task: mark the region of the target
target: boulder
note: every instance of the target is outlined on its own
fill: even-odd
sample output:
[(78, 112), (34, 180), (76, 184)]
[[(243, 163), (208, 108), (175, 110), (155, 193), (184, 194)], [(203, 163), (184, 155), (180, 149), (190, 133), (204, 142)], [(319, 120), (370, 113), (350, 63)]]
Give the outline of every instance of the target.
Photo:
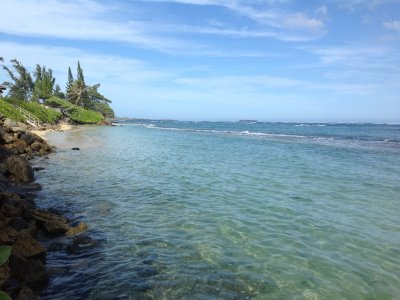
[(23, 128), (18, 126), (19, 127), (11, 127), (11, 131), (15, 133), (25, 133), (26, 131), (27, 130)]
[(31, 145), (34, 141), (34, 136), (28, 132), (27, 132), (21, 136), (21, 140), (23, 140), (27, 145)]
[(4, 263), (6, 264), (0, 266), (0, 287), (2, 287), (6, 281), (7, 281), (11, 274), (11, 271), (8, 265), (8, 263)]
[(25, 123), (19, 122), (17, 122), (18, 126), (19, 127), (25, 130), (25, 132), (28, 128), (28, 127)]
[(1, 212), (2, 212), (4, 216), (9, 217), (14, 217), (19, 215), (21, 211), (12, 204), (8, 203), (3, 203), (2, 207), (1, 208)]
[(4, 121), (3, 125), (7, 127), (16, 127), (18, 126), (18, 122), (15, 121), (11, 119), (7, 118)]
[(11, 221), (10, 226), (16, 230), (16, 231), (20, 231), (20, 230), (29, 228), (29, 224), (22, 218), (21, 217), (17, 217)]
[(33, 290), (27, 286), (23, 286), (20, 290), (18, 295), (16, 299), (19, 300), (34, 300), (38, 299)]
[(55, 214), (45, 211), (33, 209), (26, 209), (25, 213), (43, 225), (44, 229), (50, 234), (62, 234), (66, 233), (69, 229), (68, 221), (64, 218)]
[(69, 229), (69, 225), (66, 223), (61, 222), (57, 221), (49, 221), (51, 222), (47, 222), (43, 223), (44, 229), (50, 234), (61, 234), (66, 233)]
[(11, 147), (17, 154), (22, 154), (26, 152), (26, 150), (27, 144), (22, 140), (16, 139), (18, 140), (15, 140)]
[(38, 285), (44, 285), (47, 281), (47, 276), (44, 264), (40, 260), (32, 259), (26, 259), (23, 257), (16, 255), (11, 255), (9, 262), (10, 267), (12, 271), (12, 275), (23, 284), (32, 287), (37, 288)]
[(18, 183), (29, 183), (33, 181), (34, 179), (34, 172), (32, 168), (25, 158), (16, 156), (12, 156), (7, 159), (7, 164), (9, 173), (12, 175), (14, 180)]
[(37, 152), (41, 151), (39, 150), (42, 149), (42, 147), (43, 147), (41, 142), (36, 141), (34, 142), (30, 145), (30, 146), (33, 151)]
[(23, 235), (19, 236), (13, 245), (12, 250), (12, 254), (20, 256), (24, 258), (44, 257), (46, 253), (46, 250), (42, 244), (35, 239), (30, 236), (31, 235), (25, 234), (27, 235)]
[(0, 173), (3, 174), (7, 172), (8, 168), (7, 164), (5, 163), (0, 163)]
[(6, 227), (1, 229), (0, 232), (0, 244), (4, 244), (3, 245), (12, 243), (16, 240), (18, 233), (14, 228), (10, 227)]
[(6, 133), (5, 132), (2, 136), (2, 138), (6, 144), (12, 143), (16, 140), (17, 140), (14, 136)]

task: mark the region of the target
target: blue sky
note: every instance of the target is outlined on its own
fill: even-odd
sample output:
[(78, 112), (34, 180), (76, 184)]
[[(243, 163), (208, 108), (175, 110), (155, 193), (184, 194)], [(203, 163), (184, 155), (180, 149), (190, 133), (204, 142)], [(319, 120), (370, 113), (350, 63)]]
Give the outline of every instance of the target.
[[(65, 86), (68, 65), (74, 70), (79, 59), (88, 84), (101, 83), (100, 91), (113, 101), (113, 107), (119, 116), (189, 120), (223, 120), (254, 119), (266, 121), (327, 122), (400, 122), (400, 0), (328, 0), (324, 1), (264, 0), (183, 0), (109, 1), (80, 0), (76, 1), (46, 0), (0, 1), (2, 9), (0, 21), (0, 55), (8, 61), (15, 57), (32, 71), (36, 63), (52, 68), (61, 87)], [(0, 83), (7, 79), (5, 72), (0, 72)]]

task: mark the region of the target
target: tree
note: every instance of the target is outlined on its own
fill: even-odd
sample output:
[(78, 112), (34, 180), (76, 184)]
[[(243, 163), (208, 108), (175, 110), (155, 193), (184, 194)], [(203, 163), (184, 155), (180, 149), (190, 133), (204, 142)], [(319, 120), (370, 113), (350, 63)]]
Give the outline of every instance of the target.
[(76, 105), (84, 106), (88, 99), (87, 98), (87, 91), (89, 87), (85, 84), (83, 72), (80, 66), (80, 62), (78, 60), (77, 71), (77, 79), (73, 81), (72, 71), (71, 73), (70, 67), (68, 71), (67, 95), (67, 99), (71, 102)]
[(66, 96), (65, 95), (62, 91), (59, 85), (57, 83), (54, 90), (54, 96), (59, 97), (57, 98), (65, 99)]
[(55, 78), (54, 78), (52, 73), (52, 69), (46, 69), (45, 65), (41, 68), (39, 64), (36, 66), (36, 70), (34, 73), (35, 79), (33, 95), (33, 100), (34, 98), (37, 102), (40, 98), (45, 100), (53, 96), (54, 92)]
[(113, 118), (114, 116), (114, 112), (108, 104), (112, 102), (98, 91), (100, 84), (96, 84), (92, 86), (86, 85), (82, 69), (78, 60), (77, 67), (77, 76), (75, 81), (72, 74), (70, 67), (68, 70), (67, 97), (70, 102), (76, 105), (99, 112), (106, 117)]
[(29, 100), (33, 92), (34, 85), (31, 74), (27, 70), (18, 60), (14, 59), (10, 61), (15, 71), (14, 72), (9, 68), (3, 64), (3, 69), (7, 72), (11, 79), (11, 82), (6, 82), (3, 84), (9, 88), (9, 95), (11, 98), (23, 100)]
[(109, 107), (109, 103), (111, 103), (111, 100), (110, 100), (98, 92), (98, 88), (100, 87), (100, 84), (96, 84), (88, 87), (87, 92), (88, 97), (86, 102), (85, 104), (85, 108), (86, 108), (96, 111), (100, 113), (104, 116), (108, 118), (113, 118), (115, 117), (114, 112), (110, 106)]

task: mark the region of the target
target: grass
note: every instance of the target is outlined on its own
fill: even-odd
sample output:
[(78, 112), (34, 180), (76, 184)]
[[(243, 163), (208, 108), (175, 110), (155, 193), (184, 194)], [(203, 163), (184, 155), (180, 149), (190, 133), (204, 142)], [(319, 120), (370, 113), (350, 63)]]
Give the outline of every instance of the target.
[(77, 124), (96, 124), (101, 123), (104, 119), (103, 115), (97, 112), (90, 110), (85, 109), (79, 106), (73, 104), (65, 100), (55, 97), (51, 97), (50, 99), (46, 100), (45, 104), (49, 106), (54, 107), (60, 108), (63, 110), (67, 117), (69, 117), (71, 121)]
[(52, 124), (56, 124), (58, 120), (62, 119), (62, 113), (61, 113), (57, 111), (52, 108), (47, 108), (44, 106), (36, 102), (19, 100), (9, 100), (10, 102), (15, 104), (28, 111), (38, 118), (39, 118), (42, 123)]
[(1, 114), (7, 118), (13, 119), (13, 120), (21, 122), (25, 122), (25, 118), (21, 115), (19, 111), (16, 109), (9, 103), (3, 99), (0, 99), (0, 114)]

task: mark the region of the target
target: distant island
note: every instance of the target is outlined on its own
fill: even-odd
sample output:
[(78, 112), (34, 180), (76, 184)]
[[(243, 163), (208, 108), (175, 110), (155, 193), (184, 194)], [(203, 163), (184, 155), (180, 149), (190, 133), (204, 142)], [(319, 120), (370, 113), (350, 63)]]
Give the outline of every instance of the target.
[(239, 123), (245, 124), (249, 124), (258, 123), (258, 121), (256, 120), (239, 120)]

